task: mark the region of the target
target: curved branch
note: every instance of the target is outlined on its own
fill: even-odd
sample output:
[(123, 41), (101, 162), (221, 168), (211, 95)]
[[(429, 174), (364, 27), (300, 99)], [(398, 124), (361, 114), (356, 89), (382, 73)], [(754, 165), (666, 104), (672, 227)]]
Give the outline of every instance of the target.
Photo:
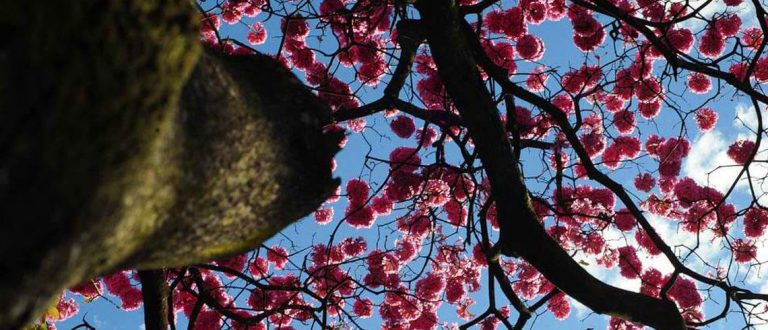
[(539, 222), (517, 165), (514, 161), (511, 148), (501, 124), (498, 112), (481, 79), (456, 8), (451, 2), (435, 0), (425, 0), (415, 3), (424, 23), (428, 42), (442, 79), (449, 94), (459, 110), (469, 130), (488, 175), (499, 215), (501, 228), (500, 249), (504, 254), (518, 254), (529, 262), (559, 289), (597, 312), (652, 326), (658, 329), (686, 329), (685, 324), (675, 304), (668, 300), (661, 300), (610, 286), (596, 279), (574, 261), (546, 232)]

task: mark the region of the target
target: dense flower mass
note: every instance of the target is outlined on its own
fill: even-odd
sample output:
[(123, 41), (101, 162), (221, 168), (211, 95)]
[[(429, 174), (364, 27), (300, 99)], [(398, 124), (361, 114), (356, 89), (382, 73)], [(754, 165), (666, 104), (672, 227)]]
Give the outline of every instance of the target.
[(697, 124), (699, 128), (702, 132), (708, 132), (712, 130), (715, 126), (717, 122), (718, 116), (717, 112), (710, 108), (703, 108), (696, 111), (695, 115), (695, 119)]
[(651, 174), (647, 173), (642, 173), (636, 176), (634, 180), (634, 184), (637, 189), (641, 191), (648, 192), (653, 189), (656, 184), (656, 180)]
[(755, 147), (755, 142), (748, 140), (739, 140), (729, 146), (727, 153), (730, 158), (738, 164), (741, 165), (745, 164), (749, 159), (754, 151)]
[[(726, 328), (749, 328), (768, 318), (768, 302), (745, 297), (759, 290), (768, 237), (765, 171), (757, 120), (743, 110), (753, 105), (758, 119), (765, 115), (768, 66), (763, 28), (752, 4), (741, 0), (704, 2), (641, 0), (581, 1), (547, 0), (412, 2), (362, 0), (224, 0), (216, 2), (200, 1), (201, 40), (209, 47), (240, 57), (257, 52), (272, 56), (296, 76), (328, 111), (323, 132), (344, 134), (332, 173), (342, 182), (333, 194), (317, 195), (315, 200), (274, 200), (258, 195), (256, 203), (281, 203), (301, 208), (312, 202), (311, 218), (286, 227), (267, 242), (239, 255), (220, 255), (213, 241), (210, 254), (218, 258), (208, 264), (166, 269), (173, 315), (186, 318), (195, 329), (292, 329), (307, 328), (456, 329), (468, 324), (487, 330), (511, 327), (547, 313), (544, 322), (578, 322), (573, 309), (580, 305), (606, 315), (607, 330), (634, 329), (657, 325), (661, 315), (678, 315), (692, 329), (711, 322)], [(71, 287), (44, 319), (50, 323), (71, 317), (90, 302), (107, 296), (125, 311), (142, 307), (141, 279), (136, 271), (124, 270)], [(307, 172), (315, 169), (304, 139), (286, 137), (282, 142), (301, 152), (281, 156), (285, 162), (307, 162)], [(240, 205), (227, 214), (213, 214), (209, 217), (253, 216), (254, 206)], [(250, 159), (233, 157), (229, 163), (202, 166), (251, 167)], [(222, 182), (247, 188), (256, 183), (222, 176)], [(629, 302), (646, 302), (650, 314)], [(265, 179), (294, 174), (264, 173)], [(273, 186), (277, 190), (295, 191), (298, 187)]]
[(758, 238), (762, 236), (765, 232), (766, 227), (768, 227), (768, 210), (763, 209), (755, 207), (753, 207), (748, 210), (744, 216), (744, 231), (747, 237)]
[(413, 119), (407, 116), (401, 115), (395, 118), (390, 124), (392, 131), (399, 137), (406, 139), (410, 137), (415, 132), (416, 128)]

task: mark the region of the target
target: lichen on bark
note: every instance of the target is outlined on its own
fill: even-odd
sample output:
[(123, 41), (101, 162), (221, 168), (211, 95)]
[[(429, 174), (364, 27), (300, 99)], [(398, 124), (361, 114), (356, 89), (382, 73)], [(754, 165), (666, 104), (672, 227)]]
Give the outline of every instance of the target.
[(331, 178), (330, 165), (339, 137), (323, 135), (322, 126), (330, 122), (330, 111), (277, 62), (263, 55), (229, 57), (212, 50), (201, 52), (197, 32), (198, 19), (189, 1), (121, 0), (99, 1), (71, 1), (9, 2), (0, 15), (0, 25), (8, 34), (6, 42), (0, 46), (0, 219), (4, 219), (0, 240), (0, 328), (19, 328), (38, 315), (63, 288), (105, 273), (125, 268), (151, 268), (189, 264), (239, 253), (257, 245), (278, 230), (314, 210), (338, 183)]

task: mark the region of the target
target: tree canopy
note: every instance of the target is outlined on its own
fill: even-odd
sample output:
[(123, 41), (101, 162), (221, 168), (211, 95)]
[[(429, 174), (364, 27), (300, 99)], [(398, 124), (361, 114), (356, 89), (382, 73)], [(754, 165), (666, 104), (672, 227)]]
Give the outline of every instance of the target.
[[(9, 105), (35, 110), (31, 126), (24, 126), (25, 111), (3, 111), (3, 165), (24, 174), (0, 182), (4, 218), (11, 219), (12, 236), (34, 231), (34, 239), (3, 242), (2, 270), (15, 269), (12, 281), (62, 265), (45, 260), (62, 254), (38, 249), (27, 255), (4, 252), (56, 236), (69, 251), (109, 247), (93, 257), (75, 255), (67, 263), (73, 272), (49, 284), (36, 286), (45, 276), (23, 279), (33, 298), (0, 304), (0, 316), (49, 324), (76, 316), (79, 300), (113, 296), (126, 311), (144, 307), (147, 328), (158, 329), (185, 319), (195, 329), (371, 328), (394, 329), (535, 328), (538, 317), (568, 318), (577, 304), (606, 318), (607, 329), (690, 329), (719, 324), (728, 328), (768, 326), (768, 290), (761, 265), (768, 260), (765, 133), (768, 73), (766, 4), (758, 0), (509, 0), (229, 0), (147, 6), (136, 0), (130, 13), (116, 5), (111, 14), (144, 27), (141, 16), (161, 27), (146, 28), (152, 44), (134, 64), (118, 69), (128, 80), (97, 76), (96, 82), (144, 83), (180, 80), (183, 84), (143, 85), (125, 101), (103, 100), (96, 84), (52, 98), (46, 93)], [(297, 225), (303, 233), (284, 232), (281, 239), (262, 244), (270, 235), (313, 210), (314, 214)], [(85, 63), (34, 59), (24, 61), (63, 70), (81, 70)], [(81, 60), (112, 66), (111, 55), (97, 44)], [(25, 82), (47, 93), (72, 78)], [(338, 148), (343, 151), (333, 164), (344, 183), (335, 191), (328, 164)], [(124, 213), (108, 233), (85, 228)], [(79, 120), (105, 104), (111, 110), (87, 123), (88, 135)], [(29, 227), (37, 218), (59, 225), (40, 232)], [(75, 39), (89, 32), (72, 28), (59, 33)], [(15, 43), (31, 49), (40, 40), (25, 38)], [(90, 219), (69, 227), (58, 218)], [(97, 240), (96, 244), (71, 243), (74, 236)], [(146, 169), (152, 176), (135, 178), (132, 168)], [(267, 231), (244, 225), (253, 222), (271, 224)], [(135, 82), (137, 71), (153, 74)], [(5, 84), (9, 91), (32, 87)], [(149, 214), (155, 221), (129, 220)], [(173, 17), (188, 12), (187, 22)], [(53, 113), (40, 106), (54, 103)], [(206, 50), (197, 56), (198, 41)]]

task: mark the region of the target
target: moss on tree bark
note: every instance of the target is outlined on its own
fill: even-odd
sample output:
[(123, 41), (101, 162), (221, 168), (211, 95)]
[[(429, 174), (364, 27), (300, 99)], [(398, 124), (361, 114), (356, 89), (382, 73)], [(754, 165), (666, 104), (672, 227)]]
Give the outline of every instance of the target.
[(330, 164), (339, 137), (323, 135), (321, 127), (330, 122), (330, 111), (290, 73), (271, 58), (262, 55), (229, 57), (212, 50), (201, 51), (197, 34), (197, 19), (189, 1), (119, 0), (101, 1), (72, 1), (10, 2), (0, 15), (0, 25), (11, 39), (0, 47), (0, 214), (4, 227), (0, 234), (0, 328), (18, 328), (39, 315), (64, 288), (98, 275), (125, 268), (156, 268), (189, 264), (239, 253), (252, 248), (288, 224), (313, 211), (338, 185), (331, 177)]

